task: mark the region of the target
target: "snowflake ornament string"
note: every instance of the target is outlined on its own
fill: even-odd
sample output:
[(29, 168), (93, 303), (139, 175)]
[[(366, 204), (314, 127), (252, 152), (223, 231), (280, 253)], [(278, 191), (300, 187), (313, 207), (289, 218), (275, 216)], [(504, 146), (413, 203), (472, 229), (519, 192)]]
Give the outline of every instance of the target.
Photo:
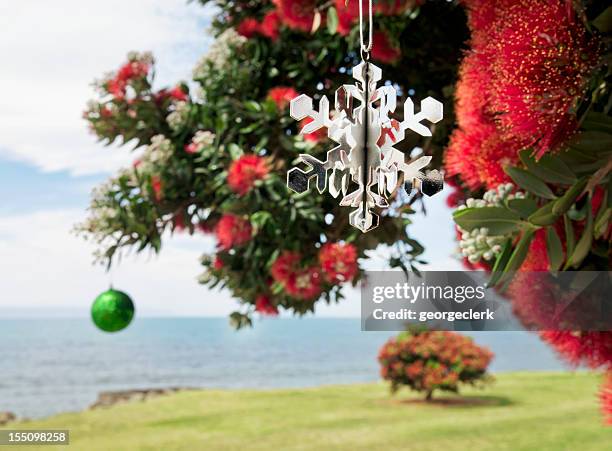
[(377, 87), (382, 78), (382, 70), (369, 62), (369, 53), (372, 47), (372, 0), (369, 1), (369, 34), (368, 45), (364, 44), (362, 0), (359, 0), (361, 50), (362, 62), (353, 68), (352, 74), (357, 83), (353, 85), (343, 85), (335, 93), (335, 116), (330, 119), (328, 98), (323, 95), (319, 101), (318, 111), (313, 108), (313, 98), (303, 94), (293, 99), (290, 104), (290, 116), (297, 120), (312, 119), (301, 129), (301, 134), (309, 134), (325, 127), (329, 138), (339, 144), (327, 152), (326, 160), (322, 161), (308, 154), (300, 154), (299, 160), (307, 165), (307, 169), (293, 168), (287, 173), (287, 186), (298, 194), (308, 190), (312, 180), (321, 194), (327, 187), (329, 170), (329, 192), (334, 198), (343, 195), (339, 205), (353, 207), (354, 211), (349, 216), (349, 223), (364, 233), (377, 227), (379, 223), (379, 216), (373, 211), (375, 207), (389, 208), (389, 198), (404, 184), (408, 190), (414, 188), (429, 196), (439, 192), (443, 186), (443, 177), (436, 169), (426, 174), (422, 171), (430, 162), (431, 156), (423, 156), (406, 164), (405, 154), (393, 146), (404, 139), (405, 131), (409, 129), (423, 136), (431, 136), (431, 131), (421, 122), (437, 123), (443, 118), (443, 104), (430, 96), (420, 102), (420, 112), (415, 113), (413, 101), (408, 97), (404, 104), (403, 120), (399, 121), (390, 116), (396, 109), (397, 93), (394, 87), (388, 85)]

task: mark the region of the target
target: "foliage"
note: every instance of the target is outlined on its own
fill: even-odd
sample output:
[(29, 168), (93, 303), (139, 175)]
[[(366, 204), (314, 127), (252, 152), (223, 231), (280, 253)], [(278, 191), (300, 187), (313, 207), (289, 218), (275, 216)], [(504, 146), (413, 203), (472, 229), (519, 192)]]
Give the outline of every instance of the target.
[[(230, 317), (235, 326), (249, 325), (252, 311), (275, 315), (279, 306), (297, 314), (314, 311), (318, 299), (331, 302), (342, 298), (341, 284), (358, 280), (357, 258), (367, 258), (367, 251), (384, 243), (397, 249), (390, 255), (390, 265), (416, 269), (423, 246), (408, 236), (408, 225), (419, 195), (398, 195), (392, 207), (383, 213), (380, 227), (364, 236), (348, 225), (347, 211), (328, 197), (312, 191), (304, 195), (291, 194), (285, 186), (286, 172), (300, 152), (322, 156), (328, 147), (325, 136), (315, 135), (299, 136), (297, 126), (287, 113), (288, 101), (299, 92), (319, 98), (349, 81), (350, 68), (358, 62), (355, 1), (346, 6), (343, 2), (232, 1), (218, 0), (213, 32), (217, 39), (193, 71), (193, 81), (162, 90), (154, 89), (154, 61), (152, 55), (131, 53), (127, 63), (98, 83), (99, 97), (91, 102), (84, 116), (101, 142), (131, 144), (142, 152), (131, 168), (125, 169), (94, 192), (89, 218), (78, 229), (98, 244), (100, 260), (110, 265), (127, 249), (159, 251), (168, 232), (215, 233), (218, 244), (216, 255), (203, 255), (202, 262), (206, 270), (199, 280), (210, 287), (227, 287), (244, 306)], [(435, 126), (433, 138), (406, 140), (404, 152), (417, 145), (438, 164), (452, 123), (452, 89), (461, 48), (467, 36), (463, 9), (442, 0), (428, 1), (377, 2), (375, 44), (372, 57), (405, 96), (409, 94), (421, 99), (429, 95), (444, 100), (445, 120)], [(272, 269), (282, 265), (288, 255), (293, 256), (283, 277), (275, 277)], [(330, 267), (337, 267), (333, 277), (325, 276)], [(342, 276), (344, 266), (351, 268)]]
[[(488, 269), (494, 269), (492, 284), (502, 286), (515, 270), (530, 268), (530, 254), (534, 240), (546, 240), (546, 257), (538, 269), (608, 270), (611, 262), (612, 218), (612, 130), (610, 78), (610, 43), (602, 19), (607, 15), (599, 2), (590, 2), (567, 9), (561, 2), (538, 2), (512, 1), (486, 6), (478, 0), (466, 0), (472, 48), (462, 63), (457, 90), (458, 118), (459, 127), (453, 134), (446, 156), (446, 166), (464, 196), (480, 199), (483, 188), (495, 189), (502, 183), (512, 182), (523, 198), (498, 202), (494, 208), (482, 208), (475, 200), (455, 212), (454, 220), (468, 234), (483, 227), (506, 244), (495, 247)], [(482, 132), (487, 132), (487, 143), (478, 140)], [(480, 263), (480, 256), (473, 254), (470, 263)]]
[[(599, 1), (572, 2), (511, 0), (500, 2), (465, 0), (471, 33), (470, 48), (459, 69), (460, 77), (456, 89), (457, 129), (453, 132), (445, 157), (445, 166), (457, 190), (450, 201), (455, 204), (468, 197), (466, 204), (455, 211), (454, 218), (461, 234), (463, 251), (467, 264), (491, 271), (489, 284), (507, 292), (519, 317), (531, 327), (554, 329), (541, 332), (541, 337), (573, 365), (583, 364), (608, 370), (612, 367), (612, 332), (557, 330), (559, 318), (551, 314), (552, 307), (560, 302), (547, 287), (533, 285), (538, 280), (527, 271), (556, 271), (561, 270), (608, 271), (612, 262), (612, 128), (611, 56), (612, 8)], [(513, 194), (492, 204), (485, 198), (500, 186), (509, 186)], [(581, 302), (578, 318), (594, 313), (588, 303)], [(610, 408), (606, 397), (602, 395), (604, 410)]]
[(392, 393), (396, 391), (402, 386), (407, 386), (414, 390), (426, 392), (427, 400), (431, 399), (433, 392), (439, 390), (457, 392), (460, 384), (474, 385), (488, 380), (486, 369), (494, 355), (489, 350), (478, 346), (468, 337), (454, 332), (444, 331), (425, 331), (423, 332), (405, 332), (396, 337), (391, 339), (381, 348), (378, 358), (383, 379), (390, 381)]

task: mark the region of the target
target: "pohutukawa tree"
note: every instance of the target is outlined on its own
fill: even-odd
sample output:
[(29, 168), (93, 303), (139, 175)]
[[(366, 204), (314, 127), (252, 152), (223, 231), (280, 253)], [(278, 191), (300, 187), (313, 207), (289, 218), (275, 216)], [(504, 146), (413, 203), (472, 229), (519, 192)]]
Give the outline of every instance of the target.
[(487, 372), (487, 368), (494, 355), (490, 351), (475, 344), (471, 338), (454, 332), (444, 331), (423, 331), (419, 332), (405, 332), (391, 339), (380, 349), (378, 359), (381, 366), (380, 372), (383, 379), (390, 382), (393, 394), (403, 386), (407, 386), (413, 390), (425, 393), (427, 402), (431, 400), (435, 390), (448, 391), (457, 393), (461, 385), (482, 385), (491, 379)]
[[(497, 2), (465, 0), (471, 37), (469, 48), (459, 68), (459, 78), (455, 91), (457, 124), (444, 155), (447, 182), (457, 187), (449, 199), (451, 205), (460, 205), (454, 216), (466, 265), (492, 271), (490, 283), (506, 290), (518, 315), (529, 326), (547, 330), (541, 333), (542, 338), (572, 364), (612, 371), (612, 331), (572, 331), (555, 322), (550, 308), (561, 301), (550, 296), (552, 290), (534, 284), (538, 277), (533, 271), (564, 270), (609, 271), (612, 260), (612, 131), (610, 79), (610, 33), (612, 29), (612, 11), (604, 2), (530, 1), (505, 0)], [(570, 307), (580, 316), (589, 317), (588, 305), (579, 298)], [(610, 416), (609, 388), (602, 389), (602, 406)]]
[[(280, 308), (301, 314), (314, 310), (317, 300), (331, 302), (342, 298), (341, 285), (356, 282), (361, 273), (357, 260), (379, 245), (389, 245), (390, 265), (395, 267), (416, 268), (424, 248), (408, 235), (411, 215), (422, 198), (418, 192), (395, 195), (392, 208), (382, 212), (380, 227), (364, 235), (347, 223), (350, 209), (339, 207), (332, 197), (312, 192), (297, 196), (286, 188), (286, 174), (300, 152), (322, 157), (330, 147), (325, 131), (299, 136), (300, 127), (289, 115), (289, 102), (300, 92), (319, 98), (352, 81), (350, 71), (358, 62), (358, 2), (272, 1), (216, 1), (219, 11), (212, 27), (216, 40), (193, 70), (193, 80), (163, 89), (154, 89), (154, 59), (150, 54), (132, 53), (125, 64), (97, 84), (100, 94), (84, 114), (93, 132), (105, 143), (120, 141), (142, 150), (131, 168), (126, 168), (94, 192), (89, 219), (79, 228), (99, 244), (98, 258), (111, 265), (125, 248), (161, 250), (163, 232), (211, 233), (217, 237), (217, 253), (201, 258), (206, 271), (199, 280), (206, 285), (227, 287), (243, 305), (232, 317), (235, 326), (249, 325), (251, 313), (276, 314)], [(446, 2), (396, 1), (375, 2), (376, 26), (372, 58), (403, 93), (421, 99), (430, 95), (445, 102), (445, 120), (432, 127), (433, 137), (423, 139), (414, 133), (397, 148), (408, 153), (417, 145), (421, 153), (434, 156), (437, 167), (452, 124), (452, 90), (463, 43), (468, 38), (464, 9)]]

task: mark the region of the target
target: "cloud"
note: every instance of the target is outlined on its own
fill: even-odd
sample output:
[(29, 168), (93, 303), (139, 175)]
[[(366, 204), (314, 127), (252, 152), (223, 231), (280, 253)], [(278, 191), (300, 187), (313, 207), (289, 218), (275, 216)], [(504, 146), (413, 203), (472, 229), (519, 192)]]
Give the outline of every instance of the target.
[[(231, 298), (229, 292), (212, 290), (198, 284), (196, 278), (202, 271), (199, 261), (200, 254), (214, 252), (214, 242), (210, 236), (184, 234), (166, 238), (160, 255), (129, 255), (108, 275), (102, 267), (92, 265), (92, 246), (70, 232), (74, 223), (84, 220), (84, 210), (77, 207), (15, 214), (0, 214), (0, 274), (4, 274), (2, 291), (9, 295), (0, 297), (0, 310), (28, 308), (47, 314), (57, 311), (86, 314), (92, 300), (112, 282), (116, 288), (127, 291), (134, 298), (140, 316), (155, 315), (224, 316), (239, 307), (239, 301)], [(432, 264), (421, 269), (432, 270), (462, 270), (460, 263), (449, 255), (453, 248), (453, 229), (449, 210), (444, 204), (445, 193), (440, 193), (439, 198), (432, 198), (428, 205), (430, 210), (427, 216), (415, 215), (411, 234), (426, 246), (425, 258)], [(316, 315), (331, 317), (358, 317), (360, 313), (360, 290), (346, 287), (346, 299), (340, 303), (329, 306), (322, 302), (317, 305)], [(390, 249), (381, 246), (365, 264), (369, 270), (387, 269), (386, 262)]]
[(139, 315), (194, 315), (225, 316), (237, 307), (237, 302), (226, 293), (210, 290), (198, 284), (195, 278), (203, 271), (198, 260), (202, 252), (211, 252), (214, 245), (211, 237), (180, 235), (166, 240), (160, 256), (142, 254), (137, 256), (128, 256), (108, 275), (102, 267), (92, 265), (91, 245), (70, 232), (73, 224), (83, 218), (83, 212), (77, 208), (64, 210), (42, 211), (27, 214), (0, 216), (0, 274), (6, 275), (2, 279), (2, 291), (10, 295), (0, 297), (0, 309), (23, 310), (37, 310), (46, 314), (56, 309), (62, 312), (86, 314), (94, 298), (109, 287), (111, 281), (116, 288), (127, 291), (134, 299)]
[(0, 60), (2, 64), (2, 81), (0, 89), (0, 155), (32, 164), (45, 171), (67, 170), (76, 175), (110, 172), (132, 161), (128, 150), (104, 149), (87, 130), (81, 115), (87, 100), (93, 96), (92, 81), (121, 64), (129, 50), (153, 50), (158, 62), (157, 75), (161, 86), (189, 77), (191, 68), (211, 40), (204, 31), (214, 9), (183, 0), (141, 0), (137, 1), (109, 0), (102, 2), (91, 0), (64, 0), (52, 2), (23, 0), (18, 2), (4, 2), (0, 7), (0, 15), (3, 19), (0, 28)]
[[(166, 236), (160, 255), (128, 255), (110, 273), (106, 273), (103, 267), (92, 265), (92, 246), (70, 232), (73, 224), (83, 219), (83, 211), (78, 209), (40, 211), (24, 214), (0, 215), (0, 274), (4, 274), (2, 291), (9, 295), (0, 297), (0, 316), (86, 316), (94, 298), (112, 283), (115, 288), (125, 291), (134, 299), (138, 316), (225, 316), (239, 308), (239, 301), (231, 297), (227, 291), (211, 290), (197, 283), (196, 277), (203, 271), (198, 261), (201, 254), (213, 252), (214, 242), (210, 236), (180, 234), (173, 237)], [(358, 317), (360, 311), (359, 290), (347, 287), (347, 298), (339, 304), (328, 306), (321, 302), (317, 307), (317, 316), (338, 317)]]

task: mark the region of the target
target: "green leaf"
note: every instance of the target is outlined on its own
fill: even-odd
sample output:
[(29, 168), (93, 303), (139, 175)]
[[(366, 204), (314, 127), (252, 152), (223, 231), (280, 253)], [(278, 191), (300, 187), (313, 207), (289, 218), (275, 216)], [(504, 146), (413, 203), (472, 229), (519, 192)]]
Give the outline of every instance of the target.
[(339, 21), (337, 12), (335, 7), (331, 6), (333, 7), (328, 8), (327, 13), (327, 28), (330, 34), (335, 34), (337, 30), (338, 23)]
[(501, 253), (496, 260), (491, 274), (491, 278), (488, 283), (486, 287), (491, 287), (496, 285), (503, 274), (504, 269), (507, 265), (513, 250), (512, 245), (512, 239), (508, 239), (505, 243)]
[(581, 133), (570, 143), (570, 147), (586, 153), (597, 153), (609, 151), (612, 147), (612, 134), (599, 131), (586, 131)]
[(271, 293), (277, 295), (283, 293), (284, 289), (283, 285), (279, 282), (274, 282), (271, 287)]
[(508, 208), (516, 212), (523, 218), (527, 218), (538, 209), (537, 204), (535, 200), (530, 198), (524, 198), (522, 199), (516, 198), (506, 201)]
[(548, 257), (550, 262), (551, 270), (556, 271), (560, 268), (563, 262), (564, 258), (563, 249), (561, 241), (553, 226), (547, 229), (546, 241)]
[(455, 211), (453, 215), (454, 221), (463, 229), (469, 232), (477, 228), (483, 227), (488, 229), (490, 235), (504, 235), (518, 231), (524, 223), (521, 220), (519, 215), (515, 212), (503, 207), (484, 207), (480, 208), (467, 208)]
[[(587, 167), (595, 163), (599, 163), (597, 155), (595, 155), (592, 153), (581, 151), (577, 149), (569, 147), (566, 151), (559, 154), (559, 157), (569, 166), (570, 166), (575, 173), (580, 173), (580, 166)], [(594, 172), (592, 171), (589, 169), (590, 172)]]
[(230, 314), (229, 317), (230, 326), (237, 330), (246, 327), (252, 327), (252, 321), (249, 316), (236, 311)]
[(526, 230), (521, 237), (511, 256), (510, 257), (503, 274), (498, 281), (498, 285), (503, 285), (502, 291), (506, 289), (507, 284), (513, 276), (513, 273), (519, 269), (526, 257), (528, 253), (530, 245), (535, 233), (535, 230)]
[(567, 262), (564, 269), (571, 267), (577, 268), (587, 256), (591, 248), (593, 237), (594, 224), (591, 205), (591, 199), (589, 198), (587, 202), (587, 223), (577, 244), (573, 252), (569, 258), (568, 256)]
[(612, 31), (612, 6), (606, 9), (593, 20), (592, 24), (600, 31), (604, 33), (608, 33)]
[(272, 217), (271, 213), (266, 211), (257, 211), (250, 216), (250, 221), (253, 226), (256, 230), (259, 230), (265, 226), (265, 225)]
[(575, 183), (567, 192), (556, 201), (554, 205), (552, 210), (555, 215), (561, 215), (566, 213), (571, 207), (575, 202), (578, 197), (582, 192), (587, 182), (587, 178), (582, 178)]
[(573, 227), (571, 220), (568, 215), (564, 215), (564, 226), (566, 245), (566, 251), (567, 255), (571, 255), (573, 252), (575, 244), (575, 237)]
[(595, 238), (599, 238), (603, 237), (607, 230), (608, 230), (610, 218), (612, 218), (612, 208), (607, 208), (601, 207), (599, 212), (595, 221), (594, 229), (595, 233), (594, 234)]
[(598, 131), (612, 133), (612, 118), (606, 114), (598, 112), (589, 111), (581, 124), (582, 128), (588, 131)]
[(260, 112), (262, 111), (262, 107), (258, 102), (254, 101), (246, 101), (244, 105), (246, 110), (252, 112)]
[(515, 167), (508, 167), (504, 170), (518, 186), (540, 197), (548, 199), (554, 199), (555, 196), (549, 187), (540, 179), (528, 171)]
[(235, 160), (239, 158), (243, 155), (243, 151), (241, 147), (234, 143), (232, 143), (228, 145), (228, 151), (232, 160)]
[(258, 142), (254, 148), (253, 147), (253, 152), (257, 153), (258, 152), (266, 146), (269, 140), (269, 137), (267, 136), (263, 136)]
[(581, 221), (585, 220), (587, 216), (587, 207), (586, 202), (579, 208), (578, 209), (578, 205), (573, 205), (567, 213), (568, 217), (574, 221), (578, 222)]
[(551, 201), (546, 204), (539, 209), (530, 216), (528, 217), (528, 221), (532, 224), (538, 226), (548, 226), (553, 224), (559, 217), (553, 213), (553, 208), (556, 201)]
[(607, 230), (610, 218), (612, 215), (612, 208), (607, 207), (608, 201), (608, 196), (611, 194), (606, 190), (604, 193), (604, 197), (603, 199), (597, 215), (594, 220), (594, 237), (599, 238), (603, 236)]
[(607, 189), (607, 206), (608, 208), (612, 208), (612, 175), (609, 175), (609, 177)]
[(525, 149), (519, 153), (521, 161), (525, 164), (528, 170), (536, 176), (549, 183), (571, 184), (576, 181), (576, 176), (566, 164), (557, 156), (544, 155), (537, 162), (531, 154), (531, 150)]
[(258, 121), (240, 129), (240, 133), (243, 134), (247, 134), (251, 133), (255, 130), (260, 127), (260, 123)]

